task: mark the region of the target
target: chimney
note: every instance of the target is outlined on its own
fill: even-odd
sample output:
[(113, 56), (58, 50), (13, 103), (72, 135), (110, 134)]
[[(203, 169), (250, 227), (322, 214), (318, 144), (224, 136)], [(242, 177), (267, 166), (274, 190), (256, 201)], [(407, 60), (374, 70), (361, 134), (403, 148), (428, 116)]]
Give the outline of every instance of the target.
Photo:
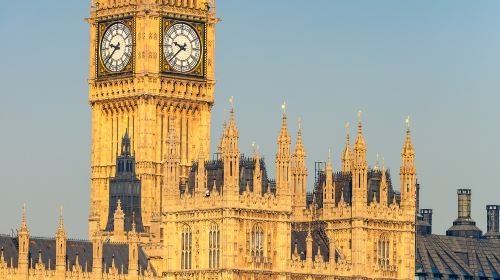
[(457, 193), (458, 195), (458, 218), (461, 219), (467, 219), (465, 220), (471, 219), (471, 190), (469, 189), (458, 189)]
[(488, 239), (500, 239), (499, 223), (500, 211), (500, 205), (488, 205), (486, 206), (487, 214), (487, 232), (484, 237)]
[(423, 217), (423, 220), (428, 223), (428, 224), (432, 226), (432, 220), (433, 210), (431, 209), (422, 209), (421, 208), (420, 213)]
[(458, 218), (453, 222), (453, 226), (449, 228), (446, 232), (446, 236), (455, 236), (475, 238), (482, 238), (482, 231), (476, 226), (476, 222), (471, 218), (471, 189), (458, 189), (457, 193), (458, 195)]
[(419, 214), (421, 221), (422, 222), (417, 222), (417, 230), (418, 234), (423, 235), (428, 235), (432, 234), (432, 216), (433, 210), (431, 209), (420, 209)]

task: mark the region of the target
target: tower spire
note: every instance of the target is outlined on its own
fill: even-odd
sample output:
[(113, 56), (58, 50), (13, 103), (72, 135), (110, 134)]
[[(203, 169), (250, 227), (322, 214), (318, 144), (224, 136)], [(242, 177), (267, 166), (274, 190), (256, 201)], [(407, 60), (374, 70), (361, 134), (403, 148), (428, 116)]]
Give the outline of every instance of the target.
[(386, 175), (385, 161), (383, 157), (382, 160), (382, 169), (381, 173), (380, 192), (380, 205), (384, 206), (388, 206), (388, 185)]
[(410, 117), (408, 116), (405, 121), (406, 123), (406, 131), (405, 142), (402, 149), (401, 155), (402, 159), (402, 163), (400, 168), (401, 190), (401, 202), (402, 206), (414, 214), (415, 209), (416, 205), (416, 169), (414, 164), (415, 152), (413, 148), (411, 140), (410, 127)]
[(325, 208), (330, 208), (334, 206), (335, 204), (335, 190), (333, 178), (333, 169), (331, 159), (331, 149), (329, 149), (328, 154), (328, 158), (326, 170), (326, 177), (324, 189), (324, 197), (323, 201), (324, 201)]
[(238, 130), (236, 126), (234, 114), (234, 97), (231, 97), (229, 101), (231, 106), (230, 116), (229, 123), (223, 137), (222, 146), (222, 152), (224, 168), (224, 177), (223, 194), (225, 198), (231, 200), (235, 199), (239, 194), (239, 166), (240, 154), (238, 145), (239, 139), (239, 134)]
[(344, 150), (342, 154), (342, 172), (344, 173), (348, 173), (352, 171), (352, 160), (353, 160), (352, 156), (352, 152), (350, 142), (350, 137), (349, 130), (350, 126), (349, 122), (345, 122), (346, 136), (346, 141)]
[(302, 210), (305, 210), (306, 206), (306, 198), (307, 176), (306, 157), (307, 157), (302, 138), (302, 120), (300, 117), (298, 120), (298, 125), (297, 140), (293, 155), (292, 170), (292, 179), (293, 205), (294, 211), (296, 215), (300, 214)]
[(27, 230), (26, 213), (26, 203), (24, 203), (22, 209), (22, 217), (21, 226), (21, 230)]
[(63, 208), (61, 205), (60, 209), (59, 218), (59, 230), (64, 230), (63, 215)]
[(290, 135), (288, 131), (287, 125), (286, 108), (286, 103), (284, 102), (281, 107), (283, 112), (282, 118), (282, 122), (280, 132), (278, 139), (278, 151), (276, 155), (276, 192), (278, 196), (283, 196), (285, 197), (290, 195), (291, 167), (291, 155), (290, 150), (291, 140)]

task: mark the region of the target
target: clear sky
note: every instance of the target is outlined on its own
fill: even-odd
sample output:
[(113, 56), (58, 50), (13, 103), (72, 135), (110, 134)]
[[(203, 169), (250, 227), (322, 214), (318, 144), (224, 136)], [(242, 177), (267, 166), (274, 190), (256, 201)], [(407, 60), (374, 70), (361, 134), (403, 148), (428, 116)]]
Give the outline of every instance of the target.
[[(399, 189), (400, 154), (404, 138), (404, 118), (410, 114), (418, 177), (422, 188), (421, 207), (434, 209), (434, 232), (443, 234), (456, 217), (456, 188), (472, 188), (473, 217), (485, 231), (485, 204), (500, 204), (498, 169), (500, 165), (500, 78), (500, 1), (433, 0), (417, 1), (363, 1), (217, 0), (217, 12), (222, 21), (218, 24), (216, 72), (217, 77), (216, 104), (213, 110), (212, 151), (218, 138), (229, 96), (234, 95), (241, 150), (249, 154), (253, 140), (258, 143), (272, 168), (280, 122), (281, 104), (284, 100), (288, 103), (289, 127), (295, 140), (298, 116), (303, 118), (304, 141), (308, 153), (309, 187), (313, 184), (314, 161), (326, 161), (329, 147), (333, 149), (334, 168), (338, 169), (345, 138), (344, 122), (356, 123), (356, 111), (362, 110), (370, 166), (375, 163), (377, 153), (384, 156), (395, 186)], [(33, 236), (53, 236), (56, 230), (59, 206), (64, 205), (65, 225), (71, 237), (86, 238), (89, 196), (90, 128), (91, 122), (87, 96), (89, 31), (84, 19), (89, 13), (89, 1), (3, 1), (0, 15), (0, 233), (7, 233), (19, 226), (22, 203), (27, 202), (29, 227)]]

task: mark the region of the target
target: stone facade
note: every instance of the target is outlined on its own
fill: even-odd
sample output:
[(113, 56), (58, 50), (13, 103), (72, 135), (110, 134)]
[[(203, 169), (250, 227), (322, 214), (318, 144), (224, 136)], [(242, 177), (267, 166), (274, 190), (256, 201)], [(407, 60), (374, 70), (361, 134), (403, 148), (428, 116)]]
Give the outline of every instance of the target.
[[(348, 133), (340, 171), (335, 172), (330, 159), (325, 163), (312, 194), (306, 193), (308, 174), (305, 162), (306, 152), (300, 127), (293, 150), (284, 106), (275, 159), (276, 181), (268, 178), (266, 165), (256, 147), (249, 158), (240, 152), (238, 131), (233, 103), (231, 107), (229, 122), (225, 123), (215, 159), (210, 160), (210, 112), (214, 101), (215, 37), (215, 4), (213, 0), (93, 0), (90, 18), (90, 49), (89, 100), (92, 112), (91, 192), (89, 227), (92, 251), (84, 267), (79, 257), (73, 258), (61, 220), (55, 241), (55, 264), (45, 263), (42, 256), (36, 265), (29, 253), (30, 240), (25, 217), (18, 235), (18, 263), (9, 265), (2, 252), (0, 259), (0, 274), (5, 279), (326, 279), (413, 279), (415, 272), (415, 246), (416, 180), (415, 155), (408, 126), (401, 155), (400, 180), (401, 192), (394, 191), (386, 166), (369, 168), (360, 112), (356, 141), (352, 147)], [(165, 65), (171, 63), (179, 53), (198, 50), (196, 40), (179, 28), (175, 33), (189, 39), (192, 46), (162, 37), (170, 27), (182, 22), (197, 32), (202, 46), (202, 57), (193, 70), (181, 71), (186, 67), (181, 61), (178, 73)], [(123, 190), (118, 194), (113, 186), (125, 166), (118, 163), (134, 159), (130, 186), (140, 190), (140, 208), (134, 208), (120, 200), (127, 196)], [(164, 58), (163, 52), (169, 44), (176, 45), (176, 54)], [(139, 209), (141, 227), (137, 229), (136, 219), (132, 209)], [(118, 268), (113, 249), (125, 259)], [(124, 154), (123, 147), (124, 140), (129, 141), (129, 150)], [(128, 39), (133, 36), (132, 45), (123, 45)], [(107, 50), (102, 42), (109, 39), (109, 46)], [(194, 57), (185, 57), (190, 66)], [(127, 60), (123, 69), (117, 65)], [(118, 61), (109, 62), (106, 55)]]

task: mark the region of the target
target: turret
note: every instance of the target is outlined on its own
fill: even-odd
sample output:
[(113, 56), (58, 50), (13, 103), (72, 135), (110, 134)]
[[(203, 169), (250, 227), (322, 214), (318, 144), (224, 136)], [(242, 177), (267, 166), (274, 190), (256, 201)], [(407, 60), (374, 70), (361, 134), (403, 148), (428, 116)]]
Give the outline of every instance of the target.
[(306, 158), (306, 154), (302, 139), (302, 130), (300, 120), (299, 121), (299, 126), (296, 145), (293, 155), (293, 164), (292, 171), (293, 185), (292, 189), (293, 195), (293, 203), (294, 211), (300, 211), (306, 209), (306, 198), (307, 176)]
[(280, 132), (277, 143), (278, 143), (278, 150), (276, 156), (276, 192), (278, 196), (286, 197), (290, 195), (291, 167), (291, 158), (290, 151), (291, 139), (287, 128), (286, 105), (285, 102), (282, 106), (283, 112), (282, 123)]
[(163, 186), (163, 194), (164, 196), (162, 204), (163, 212), (167, 208), (173, 205), (175, 198), (179, 196), (180, 176), (180, 163), (179, 142), (177, 134), (174, 125), (175, 121), (172, 117), (169, 122), (170, 123), (167, 141), (167, 148), (164, 162), (163, 167), (164, 177)]
[(324, 187), (324, 191), (323, 204), (325, 209), (333, 208), (335, 205), (335, 188), (333, 178), (333, 171), (330, 152), (329, 155), (326, 170), (326, 178)]
[(29, 258), (29, 244), (30, 234), (26, 222), (26, 207), (24, 204), (23, 208), (21, 226), (18, 232), (19, 251), (18, 254), (18, 269), (20, 276), (21, 274), (21, 279), (27, 279), (28, 275), (29, 261), (28, 256)]
[(64, 228), (62, 210), (62, 206), (60, 209), (59, 225), (58, 228), (56, 235), (56, 274), (60, 276), (64, 275), (66, 271), (66, 241), (67, 239), (66, 234)]
[(343, 173), (347, 173), (351, 172), (353, 161), (353, 154), (351, 148), (350, 142), (349, 127), (349, 123), (345, 123), (346, 133), (346, 142), (344, 150), (342, 154), (342, 159), (341, 157), (342, 165), (342, 171)]
[(412, 145), (411, 140), (409, 121), (409, 116), (406, 120), (407, 125), (405, 142), (401, 153), (402, 163), (400, 168), (401, 192), (401, 204), (403, 208), (408, 211), (407, 214), (414, 215), (416, 210), (416, 169), (414, 164), (415, 152)]
[(206, 158), (203, 146), (200, 148), (200, 152), (198, 158), (198, 167), (197, 174), (196, 189), (195, 191), (197, 196), (201, 196), (205, 193), (208, 188), (207, 184), (207, 180), (205, 166), (205, 162)]
[(95, 231), (92, 237), (92, 252), (93, 256), (92, 261), (92, 269), (93, 279), (101, 279), (102, 275), (103, 252), (103, 244), (102, 235), (100, 231)]
[(360, 110), (358, 113), (359, 122), (358, 123), (358, 133), (356, 141), (354, 147), (354, 157), (352, 171), (352, 202), (353, 212), (358, 212), (365, 208), (367, 201), (367, 170), (368, 166), (366, 158), (366, 146), (362, 131), (361, 112)]
[(306, 259), (307, 267), (312, 267), (313, 257), (313, 241), (311, 229), (311, 226), (309, 225), (308, 233), (306, 237)]
[(132, 224), (132, 229), (128, 234), (129, 257), (129, 262), (128, 273), (131, 278), (138, 275), (139, 252), (139, 235), (137, 232), (135, 221), (133, 219)]
[(113, 235), (115, 239), (115, 241), (119, 241), (119, 242), (123, 241), (124, 237), (124, 224), (125, 226), (124, 219), (125, 216), (122, 207), (121, 201), (122, 200), (118, 199), (117, 206), (116, 210), (114, 214), (114, 230)]
[(381, 177), (380, 188), (379, 193), (380, 197), (379, 201), (380, 205), (384, 206), (388, 206), (388, 184), (386, 175), (386, 171), (384, 159), (383, 161), (381, 173)]
[(223, 195), (228, 199), (235, 199), (239, 194), (239, 167), (240, 153), (238, 145), (239, 139), (239, 133), (235, 123), (233, 100), (232, 96), (230, 100), (231, 104), (230, 118), (228, 126), (225, 131), (222, 146), (222, 153), (224, 169), (224, 176)]
[(262, 188), (262, 177), (261, 160), (258, 147), (254, 150), (253, 159), (255, 163), (255, 167), (253, 177), (253, 191), (256, 195), (261, 196), (263, 191)]

